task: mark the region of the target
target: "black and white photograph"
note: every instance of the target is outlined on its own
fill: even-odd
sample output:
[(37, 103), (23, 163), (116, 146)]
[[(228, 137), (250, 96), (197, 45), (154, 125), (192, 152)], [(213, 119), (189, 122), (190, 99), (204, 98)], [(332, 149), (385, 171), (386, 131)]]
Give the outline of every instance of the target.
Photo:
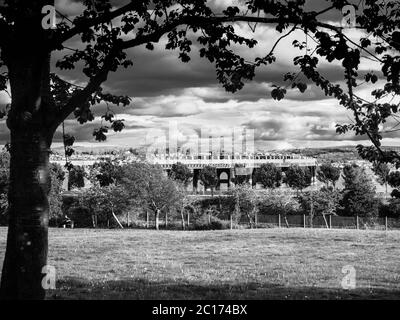
[(255, 314), (250, 301), (345, 300), (400, 300), (400, 1), (391, 0), (0, 0), (0, 300), (120, 300), (145, 303), (143, 319), (198, 319), (208, 315), (228, 319)]

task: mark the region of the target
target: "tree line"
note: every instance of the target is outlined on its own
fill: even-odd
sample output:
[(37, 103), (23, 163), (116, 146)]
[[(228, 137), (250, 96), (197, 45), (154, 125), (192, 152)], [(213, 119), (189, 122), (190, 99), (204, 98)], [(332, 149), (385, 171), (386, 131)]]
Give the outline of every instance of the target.
[[(342, 170), (329, 163), (322, 163), (316, 171), (316, 178), (325, 185), (318, 190), (306, 189), (312, 184), (312, 175), (310, 169), (292, 165), (284, 172), (278, 167), (270, 163), (264, 164), (256, 170), (254, 175), (257, 181), (266, 189), (267, 193), (253, 189), (245, 175), (232, 178), (235, 183), (223, 196), (216, 196), (212, 193), (211, 199), (191, 196), (186, 191), (193, 178), (193, 174), (187, 166), (178, 162), (166, 173), (158, 166), (140, 162), (120, 165), (115, 161), (108, 160), (95, 163), (87, 173), (82, 167), (77, 166), (70, 168), (68, 186), (77, 191), (75, 198), (62, 197), (62, 185), (66, 176), (62, 166), (51, 163), (51, 179), (52, 183), (49, 195), (50, 215), (50, 225), (57, 226), (62, 222), (66, 215), (76, 222), (77, 227), (124, 227), (129, 219), (132, 226), (139, 216), (151, 215), (155, 228), (159, 230), (161, 217), (165, 224), (170, 220), (179, 221), (183, 230), (187, 224), (187, 214), (191, 212), (193, 228), (217, 228), (227, 227), (228, 222), (236, 223), (245, 216), (251, 227), (254, 223), (255, 214), (305, 214), (311, 217), (331, 215), (358, 216), (372, 218), (380, 216), (398, 217), (400, 205), (397, 188), (400, 184), (400, 174), (396, 171), (391, 171), (387, 165), (377, 164), (373, 166), (373, 171), (382, 185), (389, 185), (393, 187), (392, 198), (385, 202), (377, 198), (373, 182), (363, 168), (355, 164), (348, 164)], [(6, 199), (9, 155), (4, 151), (0, 157), (0, 193), (1, 223), (6, 224), (7, 203)], [(206, 165), (200, 172), (199, 178), (207, 188), (215, 189), (218, 182), (217, 168)], [(283, 183), (297, 192), (294, 196), (273, 191), (279, 188)], [(344, 188), (339, 189), (336, 184), (342, 175)], [(85, 178), (91, 182), (90, 188), (83, 188)]]

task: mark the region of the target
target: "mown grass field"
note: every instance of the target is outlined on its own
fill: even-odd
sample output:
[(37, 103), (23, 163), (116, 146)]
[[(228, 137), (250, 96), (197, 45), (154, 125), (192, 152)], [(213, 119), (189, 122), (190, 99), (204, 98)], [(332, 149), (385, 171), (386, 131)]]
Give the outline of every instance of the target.
[[(190, 231), (116, 230), (50, 229), (49, 264), (55, 266), (57, 271), (57, 289), (48, 292), (48, 299), (278, 299), (400, 299), (400, 231), (335, 230), (313, 229), (271, 229), (211, 231)], [(356, 290), (342, 290), (341, 282), (344, 275), (341, 268), (347, 264), (356, 268)], [(0, 264), (3, 260), (7, 228), (0, 228)]]

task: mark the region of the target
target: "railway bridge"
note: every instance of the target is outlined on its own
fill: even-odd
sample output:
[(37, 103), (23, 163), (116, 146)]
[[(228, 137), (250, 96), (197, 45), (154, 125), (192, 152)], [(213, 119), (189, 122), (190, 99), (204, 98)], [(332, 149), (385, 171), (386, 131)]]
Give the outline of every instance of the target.
[[(167, 174), (174, 164), (179, 162), (187, 166), (193, 174), (193, 180), (191, 186), (188, 187), (188, 191), (204, 191), (205, 189), (199, 178), (201, 169), (207, 166), (212, 166), (217, 169), (218, 179), (216, 190), (226, 190), (235, 183), (235, 177), (240, 176), (248, 180), (253, 187), (258, 187), (255, 172), (262, 164), (271, 163), (281, 168), (284, 173), (290, 165), (294, 165), (309, 168), (314, 180), (316, 171), (317, 163), (316, 159), (295, 154), (279, 154), (255, 153), (253, 154), (221, 154), (217, 155), (203, 154), (196, 155), (168, 154), (147, 155), (145, 161), (160, 166)], [(101, 159), (97, 160), (80, 158), (71, 159), (72, 165), (82, 166), (87, 170), (96, 162), (101, 161)], [(127, 157), (123, 160), (118, 161), (122, 163), (127, 163), (139, 160)], [(51, 161), (62, 165), (66, 162), (62, 160)]]

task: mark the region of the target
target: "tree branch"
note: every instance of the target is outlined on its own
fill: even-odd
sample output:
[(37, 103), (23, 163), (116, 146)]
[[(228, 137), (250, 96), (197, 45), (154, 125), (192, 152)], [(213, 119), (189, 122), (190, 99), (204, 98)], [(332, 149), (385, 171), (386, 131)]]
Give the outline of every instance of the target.
[(89, 28), (93, 27), (100, 24), (108, 22), (122, 15), (127, 12), (135, 9), (138, 5), (135, 0), (131, 0), (131, 2), (124, 6), (113, 11), (108, 12), (96, 17), (95, 18), (76, 23), (75, 27), (73, 27), (58, 37), (55, 37), (52, 42), (53, 42), (53, 47), (57, 47), (69, 39), (83, 32)]
[[(221, 17), (201, 17), (185, 16), (171, 22), (166, 23), (157, 30), (149, 34), (139, 35), (133, 39), (124, 41), (121, 47), (123, 49), (131, 48), (150, 42), (158, 42), (162, 36), (180, 25), (184, 25), (186, 24), (192, 26), (201, 27), (214, 24), (219, 24), (229, 22), (249, 22), (271, 24), (284, 22), (297, 25), (302, 23), (301, 19), (296, 20), (275, 18), (244, 16), (239, 16), (229, 17), (225, 16)], [(316, 22), (316, 25), (338, 32), (340, 32), (342, 28), (337, 27), (321, 22)]]
[[(126, 48), (133, 47), (150, 41), (155, 43), (165, 33), (180, 25), (187, 24), (193, 26), (202, 26), (210, 24), (215, 24), (229, 22), (248, 22), (269, 24), (276, 23), (281, 23), (300, 24), (305, 21), (298, 19), (293, 19), (271, 18), (255, 16), (238, 15), (233, 17), (223, 16), (219, 17), (217, 16), (213, 17), (185, 16), (172, 22), (166, 21), (163, 27), (151, 34), (143, 36), (151, 40), (141, 41), (136, 38), (127, 42), (126, 43)], [(95, 18), (82, 22), (77, 23), (76, 26), (70, 29), (58, 37), (53, 39), (53, 46), (57, 47), (67, 40), (78, 34), (83, 32), (88, 29), (99, 24), (108, 22), (129, 11), (134, 10), (137, 5), (133, 0), (130, 3), (118, 9), (101, 15)], [(339, 32), (342, 28), (333, 26), (329, 24), (317, 21), (315, 23), (317, 26)], [(313, 18), (332, 9), (332, 6), (310, 16)]]
[(108, 55), (105, 59), (102, 67), (98, 73), (93, 77), (90, 80), (86, 86), (81, 90), (79, 90), (71, 97), (66, 105), (64, 105), (57, 116), (57, 121), (52, 129), (56, 130), (59, 125), (77, 108), (81, 107), (90, 98), (92, 94), (98, 90), (102, 83), (106, 81), (113, 62), (115, 50), (114, 48)]

